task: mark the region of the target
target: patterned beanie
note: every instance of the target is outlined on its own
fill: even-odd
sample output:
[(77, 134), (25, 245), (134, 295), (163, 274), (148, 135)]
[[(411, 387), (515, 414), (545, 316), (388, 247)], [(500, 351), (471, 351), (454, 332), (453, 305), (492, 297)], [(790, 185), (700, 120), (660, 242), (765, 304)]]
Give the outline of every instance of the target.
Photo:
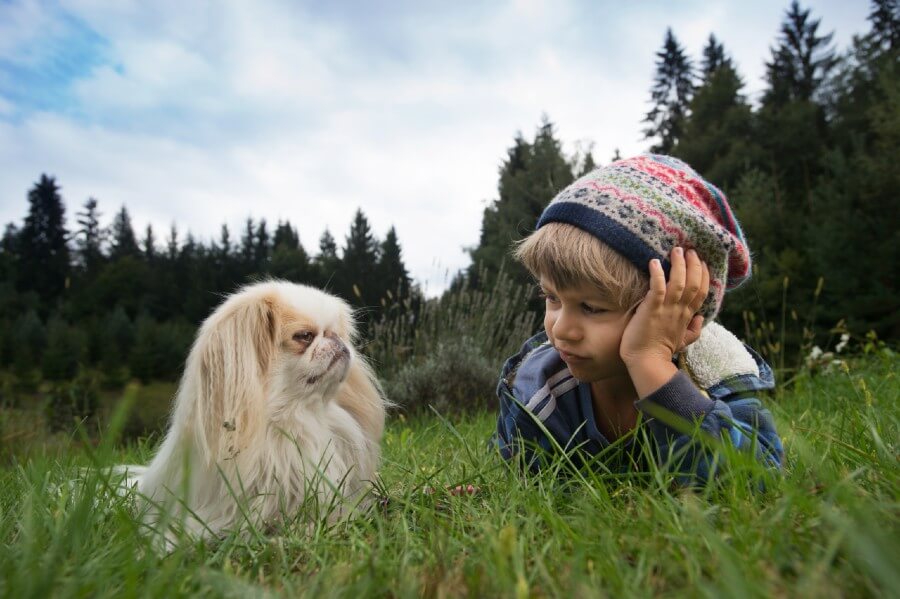
[(536, 228), (551, 222), (567, 223), (592, 234), (646, 272), (650, 259), (659, 258), (668, 277), (670, 267), (669, 254), (675, 246), (692, 249), (707, 263), (710, 273), (710, 292), (700, 311), (708, 323), (718, 314), (725, 290), (737, 287), (750, 277), (751, 258), (745, 239), (723, 193), (682, 161), (665, 155), (645, 154), (600, 167), (580, 178), (559, 193), (543, 211)]

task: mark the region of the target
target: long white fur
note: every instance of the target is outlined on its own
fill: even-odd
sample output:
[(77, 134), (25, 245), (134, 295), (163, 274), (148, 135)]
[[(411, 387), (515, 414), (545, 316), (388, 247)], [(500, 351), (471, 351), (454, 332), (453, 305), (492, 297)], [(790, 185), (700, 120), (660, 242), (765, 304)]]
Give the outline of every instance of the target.
[[(165, 536), (167, 545), (177, 539), (170, 526), (200, 537), (211, 537), (246, 525), (263, 526), (311, 507), (338, 506), (329, 514), (332, 518), (353, 509), (376, 476), (386, 403), (376, 379), (364, 359), (353, 350), (354, 328), (351, 309), (344, 301), (311, 287), (275, 281), (251, 285), (231, 296), (203, 323), (188, 358), (165, 439), (151, 463), (145, 467), (125, 467), (128, 482), (145, 502), (145, 523)], [(301, 355), (291, 337), (298, 318), (319, 333)]]

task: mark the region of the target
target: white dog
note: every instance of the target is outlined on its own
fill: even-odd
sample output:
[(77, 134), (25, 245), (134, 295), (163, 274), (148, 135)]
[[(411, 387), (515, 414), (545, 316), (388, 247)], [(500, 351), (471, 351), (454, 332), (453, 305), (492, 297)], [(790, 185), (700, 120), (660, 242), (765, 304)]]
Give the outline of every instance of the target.
[(173, 526), (204, 538), (249, 525), (263, 527), (285, 516), (292, 519), (301, 509), (331, 510), (330, 516), (349, 512), (360, 501), (377, 470), (386, 403), (373, 372), (353, 348), (354, 328), (351, 309), (344, 301), (313, 288), (285, 282), (266, 282), (248, 286), (228, 298), (202, 325), (186, 363), (166, 438), (151, 463), (145, 467), (125, 466), (128, 481), (145, 501), (145, 522), (174, 543)]

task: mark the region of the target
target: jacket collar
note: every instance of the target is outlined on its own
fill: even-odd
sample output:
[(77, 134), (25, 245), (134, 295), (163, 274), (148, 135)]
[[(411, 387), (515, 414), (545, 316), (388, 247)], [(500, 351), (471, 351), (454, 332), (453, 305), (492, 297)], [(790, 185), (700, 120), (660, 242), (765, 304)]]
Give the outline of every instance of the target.
[[(743, 343), (732, 333), (715, 321), (705, 326), (699, 339), (685, 350), (683, 364), (694, 382), (708, 393), (712, 399), (721, 399), (734, 393), (756, 391), (768, 391), (775, 387), (774, 373), (771, 368), (757, 352)], [(508, 359), (503, 368), (503, 377), (511, 386), (518, 369), (533, 352), (549, 344), (546, 333), (542, 331), (526, 341), (518, 354)], [(557, 358), (562, 368), (566, 365)]]

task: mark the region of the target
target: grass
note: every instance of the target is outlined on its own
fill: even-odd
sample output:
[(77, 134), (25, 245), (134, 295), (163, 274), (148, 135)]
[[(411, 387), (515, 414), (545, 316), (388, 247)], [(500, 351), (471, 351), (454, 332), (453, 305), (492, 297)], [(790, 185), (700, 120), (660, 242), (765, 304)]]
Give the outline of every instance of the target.
[[(383, 443), (385, 458), (380, 486), (389, 501), (365, 517), (331, 527), (287, 527), (261, 539), (227, 538), (219, 543), (187, 545), (164, 557), (156, 556), (138, 530), (126, 503), (110, 494), (98, 475), (72, 484), (79, 466), (145, 461), (153, 449), (144, 444), (118, 449), (108, 440), (95, 449), (73, 449), (64, 455), (38, 457), (0, 470), (0, 592), (10, 597), (342, 596), (454, 597), (459, 596), (653, 596), (764, 597), (900, 596), (900, 576), (893, 562), (900, 553), (900, 490), (897, 357), (885, 351), (851, 364), (849, 369), (799, 378), (770, 402), (786, 445), (789, 465), (784, 476), (762, 493), (748, 489), (740, 464), (718, 485), (699, 493), (674, 489), (664, 472), (637, 475), (523, 476), (502, 462), (486, 443), (494, 426), (493, 414), (483, 413), (451, 421), (441, 417), (392, 418)], [(443, 487), (468, 482), (480, 487), (475, 496), (452, 497)]]

